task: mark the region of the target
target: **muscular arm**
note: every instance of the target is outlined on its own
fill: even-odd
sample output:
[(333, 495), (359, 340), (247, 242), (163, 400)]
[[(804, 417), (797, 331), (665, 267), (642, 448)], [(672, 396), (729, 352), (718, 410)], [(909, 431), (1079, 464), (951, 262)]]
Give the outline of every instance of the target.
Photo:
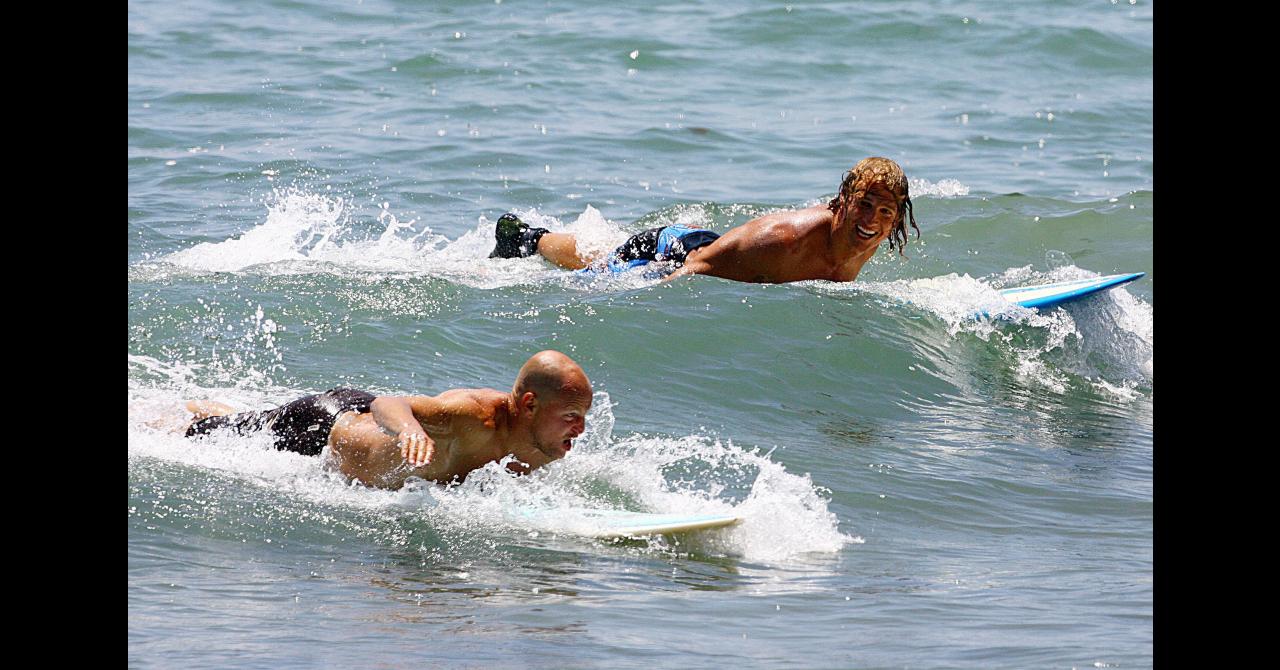
[[(397, 489), (410, 475), (441, 483), (460, 478), (486, 462), (500, 457), (502, 453), (490, 447), (496, 430), (495, 416), (506, 394), (488, 390), (452, 390), (436, 396), (381, 396), (374, 400), (368, 413), (347, 412), (341, 415), (331, 431), (329, 442), (340, 472), (370, 486)], [(406, 436), (424, 435), (425, 441), (415, 442)]]
[(678, 277), (699, 274), (746, 282), (776, 282), (777, 267), (794, 261), (789, 256), (795, 242), (795, 236), (787, 225), (777, 225), (768, 217), (762, 217), (727, 232), (712, 244), (690, 252), (683, 266), (664, 279), (670, 281)]
[(416, 468), (430, 463), (436, 454), (434, 441), (423, 428), (423, 424), (438, 424), (443, 417), (443, 405), (434, 398), (423, 396), (379, 396), (371, 404), (370, 408), (374, 419), (381, 428), (397, 438), (397, 444), (404, 459)]
[(672, 281), (678, 277), (696, 274), (707, 274), (711, 267), (709, 263), (698, 261), (685, 261), (687, 262), (675, 271), (661, 279), (659, 283), (666, 283)]
[(420, 405), (424, 415), (431, 416), (430, 405), (415, 397), (379, 396), (370, 405), (370, 412), (366, 414), (353, 412), (340, 415), (330, 433), (330, 445), (342, 473), (368, 485), (386, 488), (398, 488), (408, 476), (415, 474), (430, 479), (449, 460), (447, 451), (439, 454), (435, 440), (426, 433), (414, 405)]
[(690, 252), (684, 266), (668, 277), (668, 281), (680, 276), (703, 274), (737, 281), (757, 283), (781, 283), (804, 280), (821, 279), (836, 281), (851, 281), (856, 272), (843, 272), (840, 267), (842, 259), (836, 257), (830, 242), (832, 214), (825, 207), (815, 206), (803, 210), (776, 212), (757, 218), (727, 232), (712, 244)]

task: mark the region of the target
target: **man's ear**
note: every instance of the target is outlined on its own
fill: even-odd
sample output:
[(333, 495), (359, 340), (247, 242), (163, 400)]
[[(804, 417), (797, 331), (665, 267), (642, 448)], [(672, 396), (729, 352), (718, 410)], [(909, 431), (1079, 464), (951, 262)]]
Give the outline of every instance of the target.
[(536, 394), (531, 391), (526, 391), (521, 395), (519, 400), (522, 410), (532, 414), (538, 405), (538, 400)]

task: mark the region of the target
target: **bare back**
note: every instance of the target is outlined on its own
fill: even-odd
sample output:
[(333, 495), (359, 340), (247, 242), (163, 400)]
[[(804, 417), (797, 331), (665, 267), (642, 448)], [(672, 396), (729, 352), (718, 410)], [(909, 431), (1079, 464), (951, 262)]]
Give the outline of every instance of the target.
[(464, 479), (469, 472), (504, 457), (508, 452), (504, 447), (509, 429), (508, 394), (490, 389), (460, 389), (445, 392), (425, 400), (434, 401), (431, 417), (418, 420), (435, 441), (435, 457), (424, 466), (413, 468), (405, 460), (397, 444), (397, 436), (385, 430), (375, 421), (372, 413), (348, 412), (339, 418), (330, 433), (329, 446), (333, 462), (344, 476), (356, 479), (367, 485), (392, 489), (399, 488), (410, 476), (440, 483)]
[(781, 283), (806, 280), (852, 281), (877, 248), (858, 249), (834, 228), (834, 215), (824, 204), (800, 210), (777, 212), (760, 217), (728, 231), (713, 243), (689, 253), (683, 268), (672, 275), (705, 274), (743, 282), (766, 283)]

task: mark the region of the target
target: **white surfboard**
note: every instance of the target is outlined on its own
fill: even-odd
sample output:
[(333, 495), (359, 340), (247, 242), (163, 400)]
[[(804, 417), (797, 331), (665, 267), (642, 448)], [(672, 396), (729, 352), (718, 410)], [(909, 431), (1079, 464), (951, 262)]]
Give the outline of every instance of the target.
[(628, 511), (572, 507), (557, 509), (518, 508), (515, 513), (519, 523), (535, 530), (565, 533), (601, 539), (691, 532), (734, 525), (742, 521), (740, 516), (716, 514), (646, 513)]

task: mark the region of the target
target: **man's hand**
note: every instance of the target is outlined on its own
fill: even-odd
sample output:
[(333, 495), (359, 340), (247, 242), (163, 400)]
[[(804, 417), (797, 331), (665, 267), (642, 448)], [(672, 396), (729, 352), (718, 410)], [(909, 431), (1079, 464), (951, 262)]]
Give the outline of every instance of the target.
[(429, 437), (416, 417), (412, 401), (417, 400), (431, 400), (427, 398), (415, 398), (395, 396), (379, 396), (370, 403), (370, 410), (375, 421), (386, 434), (393, 434), (397, 436), (397, 444), (405, 461), (413, 467), (420, 467), (431, 462), (435, 454), (435, 445), (433, 439)]
[(419, 425), (407, 427), (399, 433), (398, 442), (403, 458), (412, 466), (416, 468), (429, 464), (435, 456), (435, 443)]

